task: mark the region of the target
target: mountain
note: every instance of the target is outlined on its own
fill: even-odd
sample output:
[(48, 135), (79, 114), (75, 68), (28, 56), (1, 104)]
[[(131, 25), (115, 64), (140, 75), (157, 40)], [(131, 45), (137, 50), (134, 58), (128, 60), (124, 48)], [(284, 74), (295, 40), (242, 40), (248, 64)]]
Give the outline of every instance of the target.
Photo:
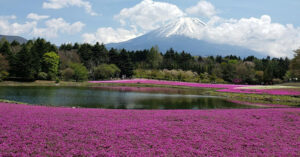
[(0, 39), (1, 41), (3, 37), (4, 38), (9, 42), (11, 43), (12, 42), (15, 40), (21, 44), (25, 43), (28, 41), (24, 38), (19, 36), (14, 36), (0, 35)]
[(244, 47), (236, 46), (225, 44), (221, 44), (208, 41), (201, 39), (201, 35), (203, 30), (206, 26), (206, 24), (200, 20), (196, 18), (192, 18), (184, 17), (175, 20), (157, 29), (138, 37), (124, 42), (116, 43), (112, 43), (105, 45), (109, 48), (115, 48), (120, 49), (124, 48), (128, 50), (139, 50), (148, 49), (156, 45), (159, 47), (160, 51), (164, 52), (169, 49), (172, 48), (177, 51), (183, 51), (188, 52), (196, 56), (200, 55), (203, 56), (207, 56), (214, 55), (212, 56), (220, 55), (224, 56), (229, 55), (235, 55), (243, 57), (246, 57), (250, 55), (253, 55), (260, 58), (265, 56), (258, 52), (249, 49)]

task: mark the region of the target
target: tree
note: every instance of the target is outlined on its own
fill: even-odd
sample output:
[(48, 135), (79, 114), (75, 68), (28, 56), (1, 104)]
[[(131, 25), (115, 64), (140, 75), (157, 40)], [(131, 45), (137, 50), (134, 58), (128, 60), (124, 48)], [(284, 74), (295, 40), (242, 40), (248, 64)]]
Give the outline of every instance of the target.
[(177, 65), (178, 66), (176, 61), (177, 59), (178, 54), (171, 48), (172, 49), (167, 50), (163, 57), (163, 62), (162, 67), (168, 69), (168, 70), (177, 69)]
[(45, 53), (50, 52), (57, 52), (57, 50), (56, 46), (51, 44), (51, 43), (46, 41), (46, 40), (39, 38), (31, 42), (33, 43), (30, 49), (30, 56), (32, 59), (32, 67), (34, 71), (34, 77), (37, 78), (38, 73), (42, 71), (42, 60)]
[(9, 74), (8, 72), (9, 68), (9, 64), (8, 62), (3, 55), (0, 54), (0, 81), (1, 81), (6, 78)]
[[(36, 71), (35, 70), (35, 64), (32, 63), (36, 62), (32, 56), (30, 49), (32, 45), (32, 42), (28, 42), (27, 44), (22, 47), (21, 51), (17, 54), (16, 58), (16, 62), (15, 67), (16, 76), (26, 80), (33, 80), (35, 79), (35, 75), (37, 75)], [(40, 61), (39, 59), (38, 61)]]
[(86, 67), (84, 65), (76, 63), (71, 63), (70, 66), (70, 68), (74, 70), (74, 73), (73, 78), (76, 82), (83, 81), (88, 79), (88, 71)]
[(81, 60), (85, 67), (88, 67), (86, 68), (91, 69), (94, 65), (92, 60), (93, 54), (92, 47), (91, 45), (86, 43), (86, 44), (81, 45), (78, 51), (79, 57), (80, 55)]
[(110, 64), (102, 64), (94, 68), (93, 72), (94, 78), (94, 79), (98, 80), (96, 79), (108, 79), (116, 77), (118, 77), (121, 71), (116, 65), (112, 64), (108, 65)]
[(133, 73), (133, 64), (131, 60), (128, 52), (124, 49), (122, 49), (120, 55), (120, 59), (118, 63), (117, 64), (118, 68), (119, 67), (121, 71), (120, 75), (123, 77), (123, 76), (128, 77), (132, 77)]
[(62, 71), (62, 76), (64, 80), (68, 81), (72, 79), (74, 75), (74, 70), (70, 68), (67, 68)]
[(116, 49), (112, 48), (109, 50), (109, 55), (108, 53), (109, 57), (109, 64), (113, 64), (117, 65), (120, 60), (118, 51)]
[(261, 84), (263, 81), (264, 72), (262, 71), (256, 71), (255, 74), (255, 78), (257, 83)]
[(146, 61), (150, 69), (155, 69), (159, 68), (159, 67), (162, 62), (163, 58), (159, 51), (158, 47), (156, 46), (154, 47), (152, 47), (149, 52), (147, 56), (147, 57)]
[(299, 79), (300, 77), (300, 49), (299, 49), (295, 51), (295, 55), (293, 59), (291, 60), (290, 67), (290, 71), (293, 77), (295, 77)]
[(97, 42), (92, 48), (93, 53), (93, 57), (92, 58), (94, 66), (97, 66), (104, 63), (108, 63), (109, 61), (109, 57), (108, 52), (104, 45), (102, 43), (101, 45)]
[(49, 79), (54, 80), (56, 79), (58, 73), (59, 61), (59, 56), (54, 52), (47, 52), (49, 53), (45, 53), (43, 56), (42, 65), (43, 63), (43, 71), (48, 74)]
[(10, 45), (8, 41), (4, 41), (4, 42), (1, 47), (0, 50), (0, 54), (1, 54), (6, 57), (10, 57), (12, 54), (11, 50), (10, 49)]
[(265, 83), (272, 82), (273, 76), (273, 68), (271, 64), (268, 64), (265, 70), (264, 71), (263, 75), (263, 79)]

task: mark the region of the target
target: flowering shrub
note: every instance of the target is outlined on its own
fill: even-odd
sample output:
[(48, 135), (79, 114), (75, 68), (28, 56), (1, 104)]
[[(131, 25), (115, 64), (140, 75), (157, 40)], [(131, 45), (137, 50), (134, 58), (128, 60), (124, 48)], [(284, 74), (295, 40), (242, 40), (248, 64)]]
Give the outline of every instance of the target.
[(91, 109), (79, 109), (52, 107), (34, 106), (0, 103), (0, 156), (300, 156), (300, 108), (278, 109), (249, 109), (227, 110), (113, 110)]
[[(195, 83), (184, 82), (170, 81), (151, 80), (143, 79), (133, 79), (131, 80), (123, 80), (103, 81), (88, 81), (91, 83), (116, 83), (135, 84), (139, 83), (142, 84), (153, 84), (164, 85), (183, 86), (191, 87), (208, 88), (215, 88), (220, 89), (216, 91), (223, 92), (241, 93), (256, 94), (261, 94), (280, 95), (300, 95), (300, 92), (298, 91), (283, 89), (255, 89), (256, 86), (246, 85), (242, 85), (222, 84), (215, 84)], [(249, 88), (249, 89), (246, 88), (250, 87)], [(260, 87), (262, 86), (257, 86)]]

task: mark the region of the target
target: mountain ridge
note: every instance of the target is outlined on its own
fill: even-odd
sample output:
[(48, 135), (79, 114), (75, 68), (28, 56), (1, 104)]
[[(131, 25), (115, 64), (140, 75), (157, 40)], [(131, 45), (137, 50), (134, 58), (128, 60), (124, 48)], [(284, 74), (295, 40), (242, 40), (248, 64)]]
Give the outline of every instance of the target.
[(205, 56), (214, 56), (219, 55), (223, 56), (228, 55), (237, 55), (242, 57), (246, 57), (252, 55), (259, 57), (267, 57), (260, 52), (259, 52), (243, 47), (217, 43), (210, 41), (203, 40), (201, 35), (206, 26), (206, 24), (197, 18), (193, 18), (183, 17), (170, 22), (167, 24), (155, 30), (149, 32), (143, 35), (130, 40), (118, 43), (114, 43), (106, 44), (107, 48), (115, 48), (120, 49), (124, 48), (128, 50), (139, 50), (148, 49), (154, 46), (159, 46), (160, 51), (164, 52), (171, 48), (172, 48), (176, 51), (184, 51), (196, 56), (198, 55)]
[(26, 41), (28, 40), (22, 37), (18, 36), (3, 35), (0, 35), (0, 39), (1, 41), (4, 37), (9, 43), (10, 41), (10, 43), (14, 41), (14, 40), (20, 43), (21, 44), (28, 42)]

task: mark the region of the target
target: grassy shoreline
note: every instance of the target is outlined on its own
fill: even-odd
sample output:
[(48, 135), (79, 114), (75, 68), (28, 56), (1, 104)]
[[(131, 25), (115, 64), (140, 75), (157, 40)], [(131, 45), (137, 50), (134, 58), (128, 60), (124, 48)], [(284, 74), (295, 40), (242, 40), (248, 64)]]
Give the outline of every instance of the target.
[[(185, 89), (190, 90), (188, 89), (196, 90), (200, 90), (202, 91), (204, 95), (214, 96), (218, 96), (223, 97), (228, 99), (232, 99), (240, 101), (244, 101), (254, 103), (273, 104), (293, 106), (299, 106), (300, 104), (300, 97), (292, 96), (275, 95), (261, 94), (253, 94), (237, 93), (221, 92), (215, 91), (218, 89), (216, 88), (200, 88), (196, 87), (178, 86), (168, 85), (146, 84), (137, 84), (115, 83), (100, 83), (78, 82), (70, 82), (62, 81), (59, 83), (55, 83), (55, 81), (45, 81), (25, 82), (3, 81), (5, 82), (0, 82), (0, 89), (2, 85), (3, 86), (35, 86), (58, 87), (109, 87), (113, 86), (114, 87), (118, 86), (139, 87), (149, 87), (172, 88)], [(5, 100), (1, 100), (0, 98), (0, 102), (4, 102), (5, 101), (9, 102), (11, 101)]]

